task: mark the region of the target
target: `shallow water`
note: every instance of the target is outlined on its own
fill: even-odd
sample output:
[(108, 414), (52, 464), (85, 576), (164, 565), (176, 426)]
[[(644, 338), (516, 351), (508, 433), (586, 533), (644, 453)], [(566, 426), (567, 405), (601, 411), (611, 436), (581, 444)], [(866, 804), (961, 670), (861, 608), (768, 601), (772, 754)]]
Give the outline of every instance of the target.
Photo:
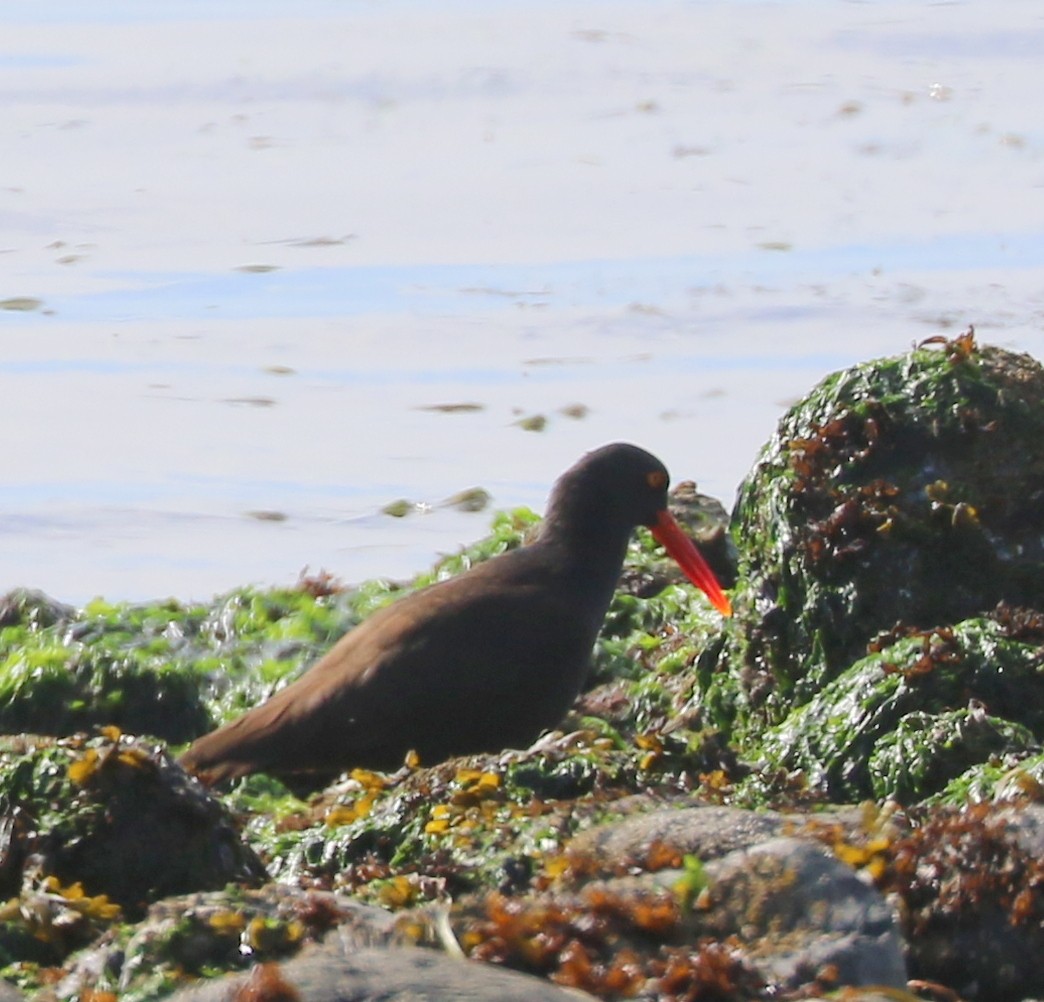
[[(305, 565), (352, 579), (406, 575), (485, 531), (490, 516), (437, 507), (439, 500), (474, 484), (490, 490), (495, 506), (542, 505), (551, 481), (584, 450), (617, 438), (638, 442), (727, 503), (786, 404), (832, 369), (974, 323), (980, 338), (1044, 356), (1044, 134), (1036, 108), (1044, 18), (1025, 3), (593, 3), (305, 2), (288, 17), (280, 3), (172, 4), (48, 4), (46, 24), (26, 5), (8, 19), (0, 46), (0, 91), (6, 122), (0, 172), (0, 402), (8, 435), (0, 507), (0, 587), (40, 586), (61, 599), (199, 597), (246, 582), (290, 583)], [(401, 497), (432, 509), (394, 520), (379, 509)], [(525, 431), (518, 420), (546, 415), (544, 431)]]

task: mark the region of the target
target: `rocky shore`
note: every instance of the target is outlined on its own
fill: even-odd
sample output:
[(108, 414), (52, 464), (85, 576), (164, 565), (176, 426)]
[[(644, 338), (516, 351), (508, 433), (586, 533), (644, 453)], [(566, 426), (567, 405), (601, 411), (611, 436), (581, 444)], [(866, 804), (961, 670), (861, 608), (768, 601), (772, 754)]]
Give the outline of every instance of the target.
[(972, 332), (831, 375), (789, 411), (754, 463), (731, 515), (683, 482), (671, 505), (731, 587), (735, 617), (724, 622), (640, 532), (597, 647), (589, 685), (561, 727), (527, 748), (430, 764), (409, 759), (392, 775), (356, 769), (307, 799), (262, 775), (210, 792), (181, 769), (174, 756), (190, 740), (277, 690), (367, 614), (406, 592), (523, 543), (537, 516), (524, 511), (499, 515), (489, 538), (405, 585), (375, 581), (350, 589), (321, 574), (283, 591), (238, 590), (206, 604), (111, 605), (99, 599), (78, 610), (26, 589), (0, 600), (0, 997), (64, 1000), (635, 999), (651, 1000), (952, 999), (1015, 1001), (1044, 997), (1044, 753), (1044, 370), (1031, 358), (976, 344)]

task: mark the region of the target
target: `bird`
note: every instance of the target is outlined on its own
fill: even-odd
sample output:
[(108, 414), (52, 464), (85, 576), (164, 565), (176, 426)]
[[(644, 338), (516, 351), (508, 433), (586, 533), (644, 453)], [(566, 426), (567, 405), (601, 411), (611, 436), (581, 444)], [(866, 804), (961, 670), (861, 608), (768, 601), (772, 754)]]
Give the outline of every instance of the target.
[(556, 481), (535, 540), (391, 603), (349, 631), (308, 670), (265, 702), (193, 742), (180, 758), (181, 765), (209, 786), (259, 771), (306, 786), (312, 777), (318, 786), (349, 768), (395, 771), (413, 751), (426, 766), (457, 756), (527, 747), (543, 732), (560, 723), (586, 681), (593, 647), (616, 588), (633, 528), (645, 525), (723, 616), (732, 614), (729, 601), (707, 563), (667, 509), (668, 472), (660, 460), (638, 446), (616, 442), (587, 453)]

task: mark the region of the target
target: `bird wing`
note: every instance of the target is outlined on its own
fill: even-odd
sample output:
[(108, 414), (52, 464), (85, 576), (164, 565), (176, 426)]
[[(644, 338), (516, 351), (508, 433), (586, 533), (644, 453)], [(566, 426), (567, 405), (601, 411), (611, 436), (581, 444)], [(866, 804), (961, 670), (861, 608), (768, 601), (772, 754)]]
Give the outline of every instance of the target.
[[(376, 613), (339, 640), (310, 670), (262, 705), (195, 742), (181, 759), (184, 765), (212, 782), (259, 770), (282, 773), (357, 764), (380, 768), (398, 768), (405, 748), (439, 744), (438, 728), (468, 727), (470, 718), (489, 713), (492, 704), (523, 698), (527, 682), (519, 666), (560, 659), (585, 662), (593, 637), (570, 642), (569, 611), (525, 578), (515, 581), (499, 573), (492, 588), (482, 568), (406, 597)], [(475, 623), (496, 623), (496, 629), (475, 630)], [(555, 630), (546, 627), (563, 619)]]

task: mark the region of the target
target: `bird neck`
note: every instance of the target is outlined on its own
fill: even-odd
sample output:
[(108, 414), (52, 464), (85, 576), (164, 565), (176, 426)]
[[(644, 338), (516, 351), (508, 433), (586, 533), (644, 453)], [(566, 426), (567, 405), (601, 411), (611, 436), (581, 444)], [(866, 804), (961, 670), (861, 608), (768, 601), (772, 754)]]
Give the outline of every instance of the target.
[(540, 530), (539, 543), (554, 555), (555, 563), (568, 573), (575, 574), (587, 581), (596, 581), (602, 584), (607, 605), (619, 578), (631, 533), (631, 526), (606, 519), (604, 513), (585, 512), (574, 506), (552, 504), (548, 509)]

